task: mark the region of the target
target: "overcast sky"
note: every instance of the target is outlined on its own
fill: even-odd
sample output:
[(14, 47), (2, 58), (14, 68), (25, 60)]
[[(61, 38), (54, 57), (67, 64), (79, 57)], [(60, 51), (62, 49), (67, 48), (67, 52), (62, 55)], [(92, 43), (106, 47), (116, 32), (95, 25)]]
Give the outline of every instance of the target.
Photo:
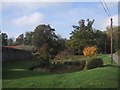
[[(16, 2), (15, 1), (13, 2), (2, 2), (2, 5), (0, 4), (0, 12), (1, 10), (2, 14), (0, 14), (0, 20), (2, 20), (0, 23), (0, 25), (1, 31), (7, 33), (9, 37), (16, 37), (22, 33), (24, 33), (28, 31), (33, 31), (37, 25), (42, 24), (49, 24), (53, 27), (55, 28), (57, 34), (59, 34), (64, 38), (69, 38), (71, 31), (73, 30), (72, 25), (78, 25), (78, 21), (81, 19), (83, 19), (85, 20), (89, 18), (91, 20), (95, 19), (95, 21), (93, 25), (93, 28), (101, 30), (105, 30), (106, 28), (106, 26), (110, 25), (110, 20), (104, 10), (100, 2), (43, 2)], [(117, 25), (118, 21), (118, 3), (116, 2), (107, 2), (107, 4), (114, 22), (113, 25)]]

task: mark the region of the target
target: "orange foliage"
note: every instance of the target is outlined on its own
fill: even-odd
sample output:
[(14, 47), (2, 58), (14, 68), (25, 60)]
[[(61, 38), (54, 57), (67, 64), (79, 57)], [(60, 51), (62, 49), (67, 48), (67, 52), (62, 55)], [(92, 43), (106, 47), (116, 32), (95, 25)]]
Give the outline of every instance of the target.
[(92, 46), (92, 47), (87, 46), (89, 47), (85, 47), (83, 51), (83, 54), (86, 56), (91, 56), (95, 54), (96, 52), (96, 47)]

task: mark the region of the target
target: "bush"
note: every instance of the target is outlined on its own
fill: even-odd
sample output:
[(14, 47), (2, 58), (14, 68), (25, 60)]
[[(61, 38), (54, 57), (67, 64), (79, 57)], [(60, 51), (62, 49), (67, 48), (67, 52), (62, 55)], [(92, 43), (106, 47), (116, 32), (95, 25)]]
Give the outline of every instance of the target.
[(30, 70), (35, 70), (33, 69), (37, 68), (37, 66), (33, 66), (28, 69)]
[(49, 58), (45, 57), (43, 58), (41, 59), (43, 60), (41, 60), (39, 65), (42, 67), (48, 67), (50, 65), (50, 61)]
[(86, 64), (86, 69), (91, 69), (99, 67), (102, 67), (103, 65), (103, 60), (100, 58), (93, 58), (89, 60)]

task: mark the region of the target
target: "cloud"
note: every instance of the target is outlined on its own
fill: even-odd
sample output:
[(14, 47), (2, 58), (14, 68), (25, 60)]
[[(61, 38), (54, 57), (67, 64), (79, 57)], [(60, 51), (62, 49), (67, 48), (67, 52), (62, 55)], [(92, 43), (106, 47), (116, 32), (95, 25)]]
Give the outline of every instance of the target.
[(29, 15), (25, 15), (23, 16), (12, 20), (12, 23), (18, 26), (32, 25), (37, 25), (35, 24), (43, 23), (44, 15), (41, 13), (36, 12), (34, 13), (33, 13)]
[[(98, 29), (102, 30), (102, 31), (106, 30), (106, 28), (108, 25), (109, 27), (111, 23), (110, 18), (105, 18), (107, 19), (101, 20), (101, 21), (97, 23)], [(118, 22), (120, 26), (120, 23), (118, 21), (118, 14), (110, 17), (113, 19), (113, 26), (118, 26)]]
[[(61, 36), (67, 38), (69, 37), (69, 33), (73, 30), (72, 25), (78, 25), (78, 21), (81, 19), (85, 19), (85, 21), (88, 17), (90, 20), (95, 19), (95, 24), (94, 22), (93, 27), (95, 26), (96, 29), (102, 30), (106, 28), (106, 26), (110, 25), (109, 23), (109, 19), (105, 19), (105, 14), (103, 8), (99, 7), (100, 3), (79, 3), (59, 3), (41, 2), (37, 2), (35, 1), (31, 3), (25, 2), (18, 2), (16, 1), (11, 3), (7, 2), (2, 3), (3, 5), (3, 17), (5, 25), (4, 26), (4, 30), (10, 30), (7, 32), (15, 32), (17, 33), (13, 35), (15, 36), (18, 35), (21, 33), (25, 32), (29, 30), (33, 30), (36, 26), (37, 25), (43, 23), (47, 23), (51, 25), (56, 28), (56, 33), (63, 35)], [(116, 19), (113, 19), (114, 23), (113, 23), (114, 25), (116, 21), (117, 23)], [(6, 23), (5, 22), (5, 21), (9, 22), (8, 24)], [(109, 3), (113, 5), (110, 6), (114, 6), (112, 3)], [(115, 15), (114, 18), (116, 18)], [(20, 28), (17, 27), (19, 26)], [(103, 10), (103, 14), (102, 12)], [(102, 20), (103, 18), (104, 20)], [(11, 22), (12, 20), (12, 24)], [(85, 23), (86, 25), (86, 22)]]
[(114, 26), (118, 26), (118, 15), (114, 15), (113, 17), (112, 15), (113, 20), (113, 24)]

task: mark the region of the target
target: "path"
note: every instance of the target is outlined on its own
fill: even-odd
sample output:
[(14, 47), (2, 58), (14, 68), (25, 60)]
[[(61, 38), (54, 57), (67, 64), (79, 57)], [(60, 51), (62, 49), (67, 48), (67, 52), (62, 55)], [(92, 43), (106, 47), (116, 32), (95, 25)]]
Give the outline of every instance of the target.
[(118, 55), (114, 54), (113, 55), (113, 59), (116, 63), (120, 65), (120, 57)]

